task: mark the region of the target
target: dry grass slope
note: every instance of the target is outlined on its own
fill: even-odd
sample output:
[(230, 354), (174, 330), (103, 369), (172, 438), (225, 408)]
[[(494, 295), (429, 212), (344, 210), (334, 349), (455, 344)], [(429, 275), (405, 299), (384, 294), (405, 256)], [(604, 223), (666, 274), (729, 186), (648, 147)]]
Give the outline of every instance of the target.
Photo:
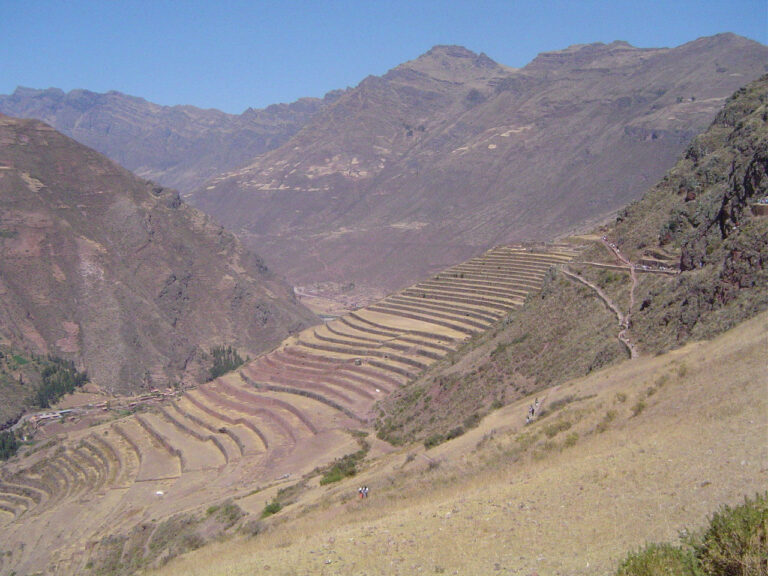
[[(765, 488), (765, 475), (768, 468), (768, 402), (764, 352), (768, 339), (768, 316), (763, 314), (712, 341), (691, 344), (663, 356), (643, 358), (606, 369), (550, 390), (544, 399), (546, 415), (527, 427), (523, 421), (529, 398), (496, 411), (471, 432), (428, 453), (412, 446), (378, 459), (354, 479), (329, 489), (305, 492), (300, 504), (258, 537), (213, 544), (167, 565), (157, 575), (324, 574), (560, 574), (579, 575), (612, 573), (627, 551), (650, 541), (675, 541), (680, 530), (698, 528), (721, 503), (734, 503)], [(363, 502), (355, 498), (357, 484), (371, 485), (371, 497)]]

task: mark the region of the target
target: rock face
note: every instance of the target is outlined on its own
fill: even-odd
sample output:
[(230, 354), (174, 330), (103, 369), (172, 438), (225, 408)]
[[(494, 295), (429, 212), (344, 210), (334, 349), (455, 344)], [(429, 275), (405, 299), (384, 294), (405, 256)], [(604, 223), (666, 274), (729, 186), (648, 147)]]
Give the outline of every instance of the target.
[(295, 283), (341, 279), (396, 288), (497, 243), (548, 238), (605, 215), (636, 198), (668, 169), (695, 134), (706, 127), (733, 90), (764, 73), (768, 47), (727, 33), (670, 49), (639, 49), (622, 42), (584, 45), (541, 55), (524, 68), (515, 71), (457, 46), (437, 46), (416, 60), (402, 64), (381, 77), (368, 77), (318, 114), (286, 144), (253, 160), (252, 164), (215, 179), (192, 194), (189, 201), (218, 218), (260, 251)]
[(205, 110), (190, 106), (162, 106), (114, 91), (103, 94), (82, 90), (74, 90), (68, 93), (55, 89), (39, 90), (19, 87), (12, 95), (0, 96), (0, 113), (16, 117), (41, 119), (61, 132), (102, 153), (141, 176), (185, 192), (191, 190), (221, 172), (239, 167), (253, 158), (284, 143), (315, 114), (338, 97), (338, 93), (331, 93), (324, 99), (305, 98), (291, 104), (277, 104), (262, 110), (249, 109), (240, 115), (233, 115), (214, 110)]
[(693, 339), (709, 338), (768, 308), (768, 218), (752, 212), (750, 205), (768, 198), (768, 74), (736, 92), (718, 114), (709, 129), (694, 139), (681, 159), (662, 181), (637, 202), (622, 212), (615, 233), (617, 241), (625, 251), (638, 257), (655, 246), (679, 256), (680, 274), (671, 282), (642, 284), (638, 299), (641, 303), (639, 313), (633, 317), (636, 331), (645, 349), (659, 353)]
[(75, 360), (98, 383), (115, 392), (135, 391), (143, 386), (164, 386), (183, 377), (200, 377), (210, 362), (203, 356), (212, 344), (233, 344), (245, 352), (254, 353), (268, 348), (291, 332), (315, 322), (315, 317), (295, 301), (292, 290), (274, 276), (258, 257), (244, 249), (237, 240), (206, 216), (182, 202), (177, 192), (145, 182), (92, 150), (64, 136), (41, 122), (0, 117), (0, 335), (12, 346), (39, 354), (49, 353)]

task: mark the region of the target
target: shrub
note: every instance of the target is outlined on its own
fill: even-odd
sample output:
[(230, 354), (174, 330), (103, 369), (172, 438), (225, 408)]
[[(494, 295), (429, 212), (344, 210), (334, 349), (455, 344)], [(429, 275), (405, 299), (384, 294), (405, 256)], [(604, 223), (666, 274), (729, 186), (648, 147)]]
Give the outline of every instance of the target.
[(367, 452), (367, 447), (366, 447), (354, 453), (346, 455), (336, 460), (326, 471), (320, 481), (320, 485), (325, 485), (330, 483), (337, 482), (345, 478), (355, 476), (357, 472), (357, 465), (365, 456)]
[(560, 420), (560, 421), (550, 424), (544, 427), (544, 433), (548, 438), (552, 438), (560, 432), (567, 430), (572, 426), (571, 422), (564, 420)]
[(639, 400), (632, 408), (632, 410), (633, 416), (637, 416), (645, 409), (647, 405), (646, 404), (643, 400)]
[(256, 536), (261, 533), (264, 529), (263, 523), (255, 519), (253, 519), (246, 522), (240, 529), (240, 531), (248, 536)]
[(578, 433), (574, 432), (572, 432), (567, 435), (565, 440), (564, 443), (564, 447), (570, 447), (574, 446), (577, 442), (579, 437)]
[(48, 356), (47, 364), (41, 372), (42, 382), (29, 401), (34, 405), (41, 408), (48, 408), (66, 394), (70, 394), (83, 385), (89, 380), (86, 372), (78, 372), (73, 361), (67, 361), (54, 356)]
[(438, 445), (444, 442), (446, 438), (441, 434), (437, 433), (430, 436), (424, 440), (424, 445), (427, 450)]
[(636, 553), (630, 553), (625, 560), (621, 563), (617, 572), (617, 576), (698, 576), (702, 574), (697, 569), (696, 557), (690, 552), (669, 544), (658, 544), (652, 543)]
[(602, 420), (598, 424), (596, 428), (597, 432), (601, 433), (607, 430), (609, 424), (615, 419), (616, 415), (616, 410), (608, 410)]
[(726, 505), (713, 515), (707, 528), (699, 535), (689, 537), (685, 546), (673, 546), (669, 544), (648, 544), (644, 549), (628, 555), (618, 568), (616, 576), (765, 576), (768, 572), (768, 491), (760, 495), (756, 495), (754, 499), (745, 498), (744, 503), (732, 508)]
[(478, 412), (475, 412), (463, 420), (463, 425), (464, 429), (471, 429), (476, 427), (480, 422), (482, 418)]
[(768, 573), (768, 491), (762, 495), (756, 495), (755, 500), (745, 499), (744, 503), (733, 508), (726, 506), (712, 516), (709, 527), (704, 533), (699, 544), (695, 548), (705, 574), (716, 574), (722, 576), (763, 576)]
[(264, 508), (261, 514), (261, 518), (266, 518), (279, 512), (282, 508), (282, 504), (277, 500), (273, 500), (273, 501), (267, 504)]

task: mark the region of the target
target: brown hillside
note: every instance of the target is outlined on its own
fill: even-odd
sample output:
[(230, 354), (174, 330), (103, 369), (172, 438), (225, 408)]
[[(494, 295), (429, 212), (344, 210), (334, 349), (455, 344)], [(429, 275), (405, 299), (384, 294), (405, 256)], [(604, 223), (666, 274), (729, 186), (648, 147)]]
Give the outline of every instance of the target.
[(0, 117), (0, 334), (10, 345), (26, 351), (74, 359), (100, 386), (113, 393), (167, 385), (187, 376), (200, 377), (211, 362), (203, 357), (211, 345), (226, 343), (254, 353), (270, 348), (291, 332), (311, 324), (316, 318), (296, 302), (291, 290), (268, 271), (261, 259), (242, 248), (238, 241), (204, 215), (182, 202), (176, 192), (152, 185), (40, 122)]
[(193, 203), (214, 215), (263, 252), (295, 285), (326, 280), (398, 288), (498, 243), (524, 239), (550, 238), (585, 221), (605, 215), (634, 199), (669, 168), (695, 134), (706, 127), (734, 89), (764, 73), (768, 47), (727, 33), (674, 48), (642, 49), (622, 43), (584, 45), (542, 55), (522, 69), (512, 70), (460, 47), (440, 46), (380, 77), (368, 77), (311, 120), (304, 129), (283, 146), (255, 159), (250, 165), (213, 180), (190, 196)]

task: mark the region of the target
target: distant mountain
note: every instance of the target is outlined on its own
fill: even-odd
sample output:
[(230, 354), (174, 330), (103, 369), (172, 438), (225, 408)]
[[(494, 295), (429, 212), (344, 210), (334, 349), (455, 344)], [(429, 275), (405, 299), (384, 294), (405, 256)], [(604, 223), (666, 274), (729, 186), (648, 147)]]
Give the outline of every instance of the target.
[(637, 197), (669, 168), (691, 139), (711, 121), (729, 94), (766, 71), (768, 47), (731, 33), (697, 40), (676, 48), (640, 49), (623, 42), (583, 45), (540, 55), (524, 68), (514, 70), (458, 46), (439, 46), (379, 77), (369, 77), (320, 112), (283, 146), (253, 159), (252, 164), (219, 177), (194, 192), (189, 201), (215, 216), (255, 247), (294, 283), (341, 280), (397, 288), (498, 243), (527, 239), (547, 239), (610, 213)]
[(262, 352), (296, 330), (315, 322), (315, 317), (295, 301), (292, 290), (271, 273), (260, 258), (244, 249), (238, 241), (206, 216), (182, 202), (178, 194), (141, 179), (105, 158), (38, 121), (14, 119), (0, 115), (0, 340), (19, 350), (73, 359), (107, 390), (125, 392), (149, 386), (164, 386), (185, 377), (201, 377), (210, 365), (209, 347), (219, 344), (233, 344), (244, 354)]
[(207, 110), (189, 106), (162, 106), (114, 91), (103, 94), (78, 89), (67, 93), (57, 89), (38, 90), (20, 87), (12, 95), (0, 96), (0, 113), (18, 117), (39, 119), (51, 125), (61, 132), (102, 153), (141, 176), (182, 191), (189, 191), (223, 171), (239, 167), (253, 158), (286, 142), (315, 114), (337, 98), (339, 93), (331, 93), (325, 99), (303, 98), (291, 104), (277, 104), (261, 110), (249, 109), (237, 116), (211, 109)]

